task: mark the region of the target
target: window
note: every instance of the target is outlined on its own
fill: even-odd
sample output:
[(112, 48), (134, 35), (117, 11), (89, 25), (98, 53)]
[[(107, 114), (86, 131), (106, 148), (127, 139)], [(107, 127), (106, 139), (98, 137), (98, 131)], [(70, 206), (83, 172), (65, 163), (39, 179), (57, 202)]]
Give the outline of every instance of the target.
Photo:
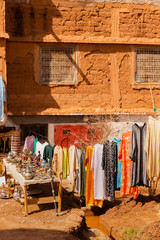
[(75, 56), (75, 51), (74, 47), (53, 47), (45, 46), (47, 47), (42, 46), (41, 48), (40, 46), (40, 75), (39, 82), (42, 83), (70, 83), (76, 83), (76, 79)]
[(88, 129), (88, 135), (95, 135), (95, 129)]
[(71, 134), (71, 130), (69, 129), (63, 129), (63, 134), (66, 135), (70, 135)]
[(158, 48), (137, 48), (136, 51), (136, 57), (135, 76), (135, 83), (148, 83), (150, 79), (151, 84), (152, 83), (160, 83), (160, 49)]

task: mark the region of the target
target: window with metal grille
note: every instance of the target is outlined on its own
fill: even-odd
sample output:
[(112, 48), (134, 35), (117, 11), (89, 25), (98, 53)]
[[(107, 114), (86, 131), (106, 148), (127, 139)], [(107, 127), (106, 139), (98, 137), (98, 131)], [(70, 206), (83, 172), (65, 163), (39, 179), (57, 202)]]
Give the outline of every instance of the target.
[(40, 47), (40, 77), (39, 82), (42, 83), (74, 83), (76, 82), (75, 75), (75, 58), (74, 47), (50, 47), (46, 46), (48, 47)]
[(71, 134), (71, 130), (69, 129), (63, 129), (63, 134), (66, 135), (70, 135)]
[(155, 83), (160, 83), (160, 49), (158, 48), (140, 48), (136, 49), (136, 61), (135, 78), (135, 82), (140, 83), (148, 83), (149, 81)]

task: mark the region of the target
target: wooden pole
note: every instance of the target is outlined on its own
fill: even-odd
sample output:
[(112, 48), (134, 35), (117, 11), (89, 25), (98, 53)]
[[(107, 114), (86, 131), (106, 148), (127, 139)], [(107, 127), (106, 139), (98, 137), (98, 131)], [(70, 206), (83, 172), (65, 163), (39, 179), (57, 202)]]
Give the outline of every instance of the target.
[(28, 209), (27, 196), (27, 186), (24, 186), (24, 198), (25, 212), (25, 216), (29, 215), (28, 214)]

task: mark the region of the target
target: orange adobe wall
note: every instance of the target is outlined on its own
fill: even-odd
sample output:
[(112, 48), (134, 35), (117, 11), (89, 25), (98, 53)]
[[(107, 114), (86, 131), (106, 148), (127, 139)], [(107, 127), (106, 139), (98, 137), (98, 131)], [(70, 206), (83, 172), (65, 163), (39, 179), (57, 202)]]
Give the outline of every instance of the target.
[[(53, 1), (49, 0), (29, 1), (25, 1), (6, 1), (6, 8), (7, 15), (6, 20), (6, 29), (10, 36), (7, 42), (8, 110), (8, 115), (42, 115), (85, 114), (111, 114), (116, 112), (121, 113), (127, 112), (134, 113), (152, 113), (152, 104), (149, 87), (141, 85), (134, 87), (134, 51), (135, 47), (160, 46), (160, 6), (127, 4), (103, 2), (97, 3), (86, 1)], [(77, 67), (77, 75), (78, 85), (51, 86), (38, 84), (39, 59), (38, 56), (40, 45), (59, 46), (65, 46), (70, 45), (76, 47)], [(153, 90), (156, 106), (160, 108), (160, 104), (159, 85)]]

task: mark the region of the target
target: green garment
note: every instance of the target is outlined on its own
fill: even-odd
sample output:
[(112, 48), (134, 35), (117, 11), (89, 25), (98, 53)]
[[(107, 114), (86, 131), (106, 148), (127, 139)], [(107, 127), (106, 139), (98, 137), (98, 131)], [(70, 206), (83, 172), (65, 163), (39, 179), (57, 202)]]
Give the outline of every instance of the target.
[(36, 145), (38, 141), (38, 138), (35, 138), (34, 141), (32, 152), (35, 153), (36, 151)]
[(67, 148), (63, 147), (63, 178), (67, 178), (67, 177), (69, 174), (69, 162)]
[(86, 170), (84, 165), (85, 159), (86, 151), (82, 146), (81, 150), (81, 154), (80, 165), (80, 170), (81, 174), (80, 179), (81, 177), (80, 184), (81, 182), (80, 190), (80, 194), (81, 196), (85, 196), (85, 192), (86, 178)]
[(43, 159), (46, 160), (49, 156), (50, 162), (50, 166), (52, 166), (52, 162), (54, 151), (55, 146), (53, 146), (53, 147), (49, 144), (45, 146), (43, 154)]

